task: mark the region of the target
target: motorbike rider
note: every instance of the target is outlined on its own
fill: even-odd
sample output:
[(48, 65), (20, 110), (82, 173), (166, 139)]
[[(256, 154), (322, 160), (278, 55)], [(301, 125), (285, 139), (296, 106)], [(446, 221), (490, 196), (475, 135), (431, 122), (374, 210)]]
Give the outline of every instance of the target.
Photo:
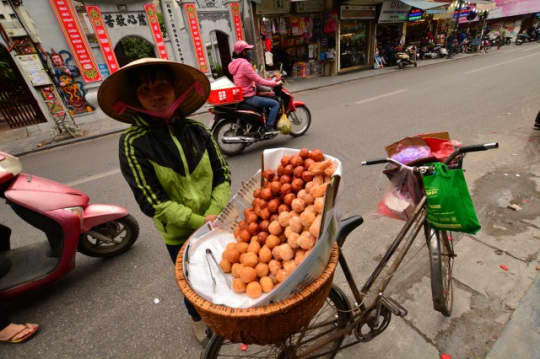
[[(209, 95), (211, 85), (203, 73), (188, 65), (161, 59), (145, 58), (131, 62), (107, 78), (99, 88), (98, 99), (101, 109), (113, 119), (132, 124), (121, 137), (119, 143), (119, 153), (121, 172), (129, 185), (143, 213), (153, 218), (154, 225), (161, 234), (174, 264), (181, 247), (190, 235), (206, 222), (214, 220), (228, 202), (230, 195), (230, 170), (212, 136), (205, 126), (199, 122), (185, 117), (202, 107)], [(184, 298), (185, 305), (193, 321), (193, 332), (201, 345), (209, 332), (192, 304)]]
[(280, 133), (275, 130), (275, 124), (280, 105), (278, 101), (268, 97), (256, 96), (256, 85), (268, 86), (273, 88), (280, 85), (281, 81), (266, 80), (257, 74), (249, 61), (249, 57), (248, 50), (254, 47), (241, 39), (234, 44), (234, 50), (232, 55), (233, 61), (228, 65), (228, 69), (233, 78), (235, 85), (242, 88), (242, 92), (244, 97), (244, 102), (249, 105), (260, 109), (269, 108), (269, 113), (266, 125), (266, 133)]

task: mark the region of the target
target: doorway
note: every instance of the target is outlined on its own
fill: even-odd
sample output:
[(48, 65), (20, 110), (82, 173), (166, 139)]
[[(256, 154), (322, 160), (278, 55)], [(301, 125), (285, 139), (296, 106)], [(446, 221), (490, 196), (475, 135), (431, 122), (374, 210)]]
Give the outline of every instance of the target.
[(213, 77), (216, 78), (223, 76), (228, 76), (232, 81), (232, 77), (228, 70), (228, 64), (232, 61), (231, 52), (229, 44), (229, 35), (219, 30), (212, 30), (210, 33), (211, 44), (208, 52), (210, 59), (210, 63), (212, 71)]
[(0, 45), (0, 131), (8, 129), (18, 128), (36, 124), (43, 123), (47, 121), (32, 93), (8, 51), (1, 43)]
[(155, 50), (153, 44), (141, 37), (137, 36), (126, 36), (119, 41), (114, 50), (120, 67), (121, 67), (133, 61), (141, 58), (150, 57), (156, 57)]

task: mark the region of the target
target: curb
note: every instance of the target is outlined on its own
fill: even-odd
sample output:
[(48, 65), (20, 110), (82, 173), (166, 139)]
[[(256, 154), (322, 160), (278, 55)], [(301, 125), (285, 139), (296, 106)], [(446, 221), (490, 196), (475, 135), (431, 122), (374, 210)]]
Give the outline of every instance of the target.
[[(87, 141), (98, 138), (119, 133), (125, 131), (125, 129), (118, 129), (116, 130), (112, 130), (87, 136), (84, 136), (66, 140), (25, 151), (13, 154), (14, 156), (19, 157), (30, 154), (47, 150), (66, 145)], [(378, 76), (383, 76), (403, 71), (399, 69), (394, 69), (381, 73), (375, 72), (362, 77), (349, 79), (334, 83), (324, 84), (314, 86), (296, 90), (291, 92), (296, 93), (300, 93), (338, 85), (348, 83)], [(474, 53), (467, 56), (456, 58), (447, 58), (440, 62), (430, 63), (417, 67), (416, 70), (429, 66), (444, 64), (448, 62), (461, 60), (475, 56), (481, 55), (481, 53)], [(192, 115), (201, 115), (207, 113), (207, 109), (193, 113)]]

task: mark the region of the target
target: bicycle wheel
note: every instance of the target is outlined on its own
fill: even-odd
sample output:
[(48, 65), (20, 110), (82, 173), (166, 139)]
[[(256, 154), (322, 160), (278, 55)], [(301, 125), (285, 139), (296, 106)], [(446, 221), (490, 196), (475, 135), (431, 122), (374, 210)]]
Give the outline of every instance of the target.
[(432, 296), (434, 309), (446, 316), (450, 316), (452, 311), (453, 301), (452, 272), (454, 256), (452, 236), (452, 232), (436, 230), (426, 225), (426, 236), (430, 258)]
[[(308, 327), (299, 333), (295, 333), (282, 343), (278, 344), (261, 346), (257, 345), (244, 345), (237, 343), (233, 343), (215, 335), (210, 340), (204, 351), (201, 355), (201, 359), (228, 358), (267, 358), (290, 359), (296, 358), (306, 347), (317, 344), (317, 340), (324, 340), (324, 333), (333, 333), (336, 329), (345, 327), (351, 317), (350, 306), (346, 297), (339, 287), (333, 285), (324, 305), (311, 321)], [(345, 336), (342, 336), (326, 344), (314, 352), (310, 354), (308, 358), (325, 358), (329, 359), (334, 358)], [(329, 321), (328, 325), (322, 326), (320, 325)]]

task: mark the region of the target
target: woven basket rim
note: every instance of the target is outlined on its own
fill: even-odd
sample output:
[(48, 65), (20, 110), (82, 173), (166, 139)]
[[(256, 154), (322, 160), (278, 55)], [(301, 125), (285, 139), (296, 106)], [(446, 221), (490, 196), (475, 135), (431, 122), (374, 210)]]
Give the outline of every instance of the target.
[(338, 262), (339, 252), (336, 241), (333, 245), (328, 264), (320, 276), (301, 291), (281, 301), (262, 306), (249, 308), (234, 308), (222, 305), (212, 303), (200, 296), (192, 289), (184, 275), (183, 268), (183, 254), (188, 242), (186, 242), (182, 247), (178, 255), (176, 263), (176, 279), (178, 287), (189, 302), (194, 303), (201, 310), (218, 315), (226, 315), (235, 318), (244, 318), (270, 316), (279, 311), (285, 311), (294, 306), (326, 283), (332, 277)]

